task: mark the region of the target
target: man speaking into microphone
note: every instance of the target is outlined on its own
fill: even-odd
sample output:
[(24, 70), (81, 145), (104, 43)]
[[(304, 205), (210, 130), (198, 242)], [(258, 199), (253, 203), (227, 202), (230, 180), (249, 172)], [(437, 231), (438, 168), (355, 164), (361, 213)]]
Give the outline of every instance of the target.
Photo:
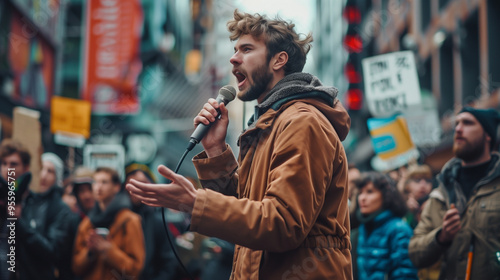
[(237, 97), (243, 101), (259, 101), (248, 127), (239, 137), (240, 154), (237, 161), (230, 147), (225, 142), (229, 119), (225, 103), (210, 98), (193, 122), (196, 126), (211, 125), (201, 142), (205, 150), (192, 159), (204, 189), (197, 189), (184, 177), (161, 165), (158, 170), (171, 184), (147, 184), (132, 180), (127, 186), (128, 191), (148, 205), (171, 208), (191, 214), (191, 230), (204, 235), (220, 238), (236, 244), (231, 279), (352, 279), (347, 180), (347, 159), (341, 142), (346, 136), (350, 127), (350, 118), (337, 98), (337, 88), (323, 86), (315, 76), (302, 72), (312, 40), (312, 35), (299, 36), (294, 29), (294, 24), (280, 19), (269, 19), (258, 14), (252, 15), (235, 10), (234, 17), (227, 24), (231, 40), (235, 41), (234, 54), (230, 59), (238, 85)]

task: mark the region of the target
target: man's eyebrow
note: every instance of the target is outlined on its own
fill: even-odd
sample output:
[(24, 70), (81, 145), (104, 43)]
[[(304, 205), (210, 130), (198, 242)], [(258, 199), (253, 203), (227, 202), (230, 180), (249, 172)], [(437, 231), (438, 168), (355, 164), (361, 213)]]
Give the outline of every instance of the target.
[(235, 45), (234, 49), (236, 52), (237, 48), (242, 49), (240, 48), (248, 47), (252, 47), (254, 46), (250, 43), (247, 43), (240, 45), (236, 47)]

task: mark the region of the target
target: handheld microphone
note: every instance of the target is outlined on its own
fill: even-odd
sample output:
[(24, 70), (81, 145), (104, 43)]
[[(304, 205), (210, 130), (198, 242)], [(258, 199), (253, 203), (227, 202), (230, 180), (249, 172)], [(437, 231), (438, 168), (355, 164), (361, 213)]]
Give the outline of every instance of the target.
[[(192, 150), (194, 146), (200, 142), (209, 130), (212, 124), (207, 125), (200, 123), (192, 134), (187, 148), (188, 152)], [(216, 99), (217, 103), (223, 102), (225, 106), (236, 97), (236, 91), (234, 87), (227, 85), (219, 89), (218, 95)], [(218, 119), (220, 115), (220, 111), (218, 109), (218, 115), (216, 119)]]

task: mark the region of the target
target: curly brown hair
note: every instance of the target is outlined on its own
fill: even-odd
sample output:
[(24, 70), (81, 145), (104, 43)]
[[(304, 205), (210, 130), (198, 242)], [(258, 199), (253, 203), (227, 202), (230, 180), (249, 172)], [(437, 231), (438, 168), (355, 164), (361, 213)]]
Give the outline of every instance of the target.
[(302, 40), (294, 29), (295, 25), (291, 22), (287, 22), (277, 16), (274, 20), (269, 19), (265, 16), (257, 13), (253, 15), (240, 12), (236, 9), (234, 12), (234, 18), (228, 21), (227, 26), (230, 33), (230, 39), (233, 41), (244, 35), (249, 35), (259, 39), (263, 39), (268, 50), (267, 57), (268, 62), (277, 53), (284, 51), (288, 54), (289, 59), (284, 69), (286, 75), (293, 73), (302, 71), (306, 61), (306, 56), (310, 49), (313, 38), (311, 32)]
[(373, 171), (364, 172), (359, 179), (354, 182), (358, 190), (360, 190), (364, 187), (370, 183), (372, 183), (375, 188), (381, 191), (383, 200), (383, 209), (387, 209), (391, 211), (395, 216), (400, 217), (404, 217), (408, 210), (404, 199), (402, 195), (398, 190), (396, 186), (396, 182), (387, 175), (382, 173)]

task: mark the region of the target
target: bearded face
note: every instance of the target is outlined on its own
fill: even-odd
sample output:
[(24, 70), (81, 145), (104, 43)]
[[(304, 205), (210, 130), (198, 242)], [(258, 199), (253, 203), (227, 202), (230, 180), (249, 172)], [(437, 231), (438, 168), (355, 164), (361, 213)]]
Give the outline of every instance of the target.
[(480, 158), (485, 152), (486, 147), (485, 144), (486, 142), (487, 144), (486, 135), (487, 136), (484, 132), (476, 137), (469, 138), (459, 137), (455, 136), (453, 147), (453, 151), (456, 157), (461, 159), (466, 162), (471, 162), (476, 160)]
[(489, 148), (489, 142), (491, 141), (491, 137), (485, 132), (482, 126), (474, 116), (466, 111), (457, 115), (456, 122), (453, 146), (453, 151), (456, 157), (461, 159), (466, 163), (473, 163), (477, 161), (481, 161), (484, 159), (489, 158), (490, 149)]
[(238, 98), (243, 101), (250, 101), (255, 100), (260, 97), (263, 92), (265, 92), (273, 78), (272, 73), (268, 69), (268, 64), (262, 65), (251, 74), (253, 83), (250, 83), (250, 87), (246, 90), (239, 92)]
[(237, 95), (238, 98), (243, 101), (250, 101), (258, 99), (266, 94), (270, 89), (270, 85), (273, 79), (273, 74), (270, 68), (270, 61), (267, 55), (267, 48), (264, 41), (261, 39), (257, 39), (249, 35), (242, 35), (234, 47), (235, 52), (229, 61), (233, 66), (232, 72), (238, 82), (238, 87), (239, 91)]

